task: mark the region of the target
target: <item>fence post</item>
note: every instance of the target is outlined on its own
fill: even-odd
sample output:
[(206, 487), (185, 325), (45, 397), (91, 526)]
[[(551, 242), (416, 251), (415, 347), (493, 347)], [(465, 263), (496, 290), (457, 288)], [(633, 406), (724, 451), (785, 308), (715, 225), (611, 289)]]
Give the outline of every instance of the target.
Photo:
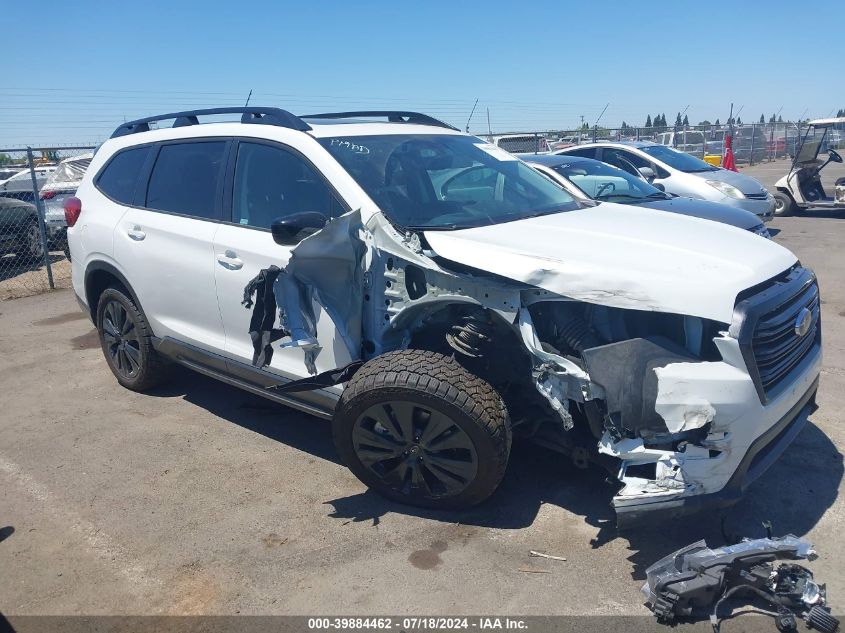
[(46, 234), (45, 217), (45, 212), (43, 202), (40, 197), (35, 173), (33, 153), (31, 147), (27, 147), (27, 155), (31, 179), (32, 187), (34, 194), (38, 217), (39, 230), (42, 244), (44, 263), (46, 267), (50, 289), (55, 289)]
[(749, 166), (753, 166), (754, 162), (754, 144), (756, 128), (756, 124), (752, 122), (751, 127), (751, 136), (750, 149), (749, 162)]

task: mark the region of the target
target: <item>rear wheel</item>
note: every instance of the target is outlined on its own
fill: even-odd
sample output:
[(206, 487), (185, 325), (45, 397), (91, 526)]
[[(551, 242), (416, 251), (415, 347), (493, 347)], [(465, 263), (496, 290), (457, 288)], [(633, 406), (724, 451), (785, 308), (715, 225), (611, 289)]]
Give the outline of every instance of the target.
[(782, 217), (792, 215), (796, 209), (796, 205), (790, 195), (779, 191), (772, 194), (775, 202), (774, 215)]
[(17, 255), (29, 263), (33, 263), (44, 259), (44, 250), (38, 223), (37, 220), (31, 219), (26, 224), (20, 236), (21, 245)]
[(402, 350), (377, 357), (363, 366), (348, 384), (337, 407), (333, 423), (334, 441), (341, 458), (361, 481), (390, 499), (418, 506), (439, 509), (463, 508), (479, 503), (491, 495), (498, 486), (505, 472), (511, 444), (510, 424), (502, 399), (492, 386), (468, 371), (452, 359), (437, 353), (418, 350)]
[(157, 353), (152, 344), (152, 331), (143, 313), (121, 289), (110, 287), (103, 292), (99, 299), (97, 311), (97, 327), (102, 349), (110, 369), (122, 386), (135, 391), (144, 391), (160, 383), (166, 376), (167, 365), (164, 359)]

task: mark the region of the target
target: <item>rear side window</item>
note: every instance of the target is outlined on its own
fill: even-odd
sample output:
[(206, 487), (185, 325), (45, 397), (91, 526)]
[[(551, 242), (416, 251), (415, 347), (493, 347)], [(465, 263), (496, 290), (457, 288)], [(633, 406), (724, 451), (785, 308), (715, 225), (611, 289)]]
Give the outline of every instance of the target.
[(567, 151), (565, 154), (570, 155), (579, 156), (579, 157), (595, 159), (596, 155), (597, 148), (591, 147), (593, 148), (581, 148), (574, 150)]
[(193, 142), (162, 145), (151, 174), (146, 197), (146, 208), (211, 219), (218, 217), (218, 196), (227, 141), (211, 141), (209, 142)]
[(114, 156), (99, 175), (96, 182), (97, 188), (110, 198), (124, 204), (131, 204), (132, 202), (138, 176), (149, 154), (150, 146), (124, 150)]

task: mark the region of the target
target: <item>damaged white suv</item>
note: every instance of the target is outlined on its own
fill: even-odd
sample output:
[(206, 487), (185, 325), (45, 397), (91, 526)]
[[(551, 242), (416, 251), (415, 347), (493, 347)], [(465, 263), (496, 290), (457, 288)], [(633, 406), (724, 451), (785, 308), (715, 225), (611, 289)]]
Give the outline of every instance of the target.
[[(106, 360), (121, 385), (140, 391), (159, 382), (171, 361), (332, 421), (335, 447), (355, 476), (392, 499), (433, 508), (460, 508), (487, 499), (503, 478), (513, 437), (527, 438), (557, 449), (584, 466), (591, 460), (611, 465), (621, 485), (612, 502), (620, 522), (734, 502), (798, 434), (814, 406), (821, 361), (820, 307), (816, 279), (788, 250), (745, 231), (706, 220), (632, 206), (577, 200), (509, 153), (424, 115), (408, 112), (351, 112), (298, 117), (276, 108), (235, 108), (169, 114), (124, 124), (100, 147), (66, 212), (75, 292), (97, 326)], [(240, 121), (199, 124), (199, 115), (242, 114)], [(149, 129), (173, 118), (173, 127)]]

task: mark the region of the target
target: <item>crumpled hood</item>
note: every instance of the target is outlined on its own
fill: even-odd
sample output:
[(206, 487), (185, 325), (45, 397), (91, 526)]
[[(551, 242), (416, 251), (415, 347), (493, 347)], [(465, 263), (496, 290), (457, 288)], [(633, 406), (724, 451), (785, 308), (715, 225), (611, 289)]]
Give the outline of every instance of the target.
[(691, 315), (727, 323), (731, 321), (736, 297), (739, 292), (773, 277), (792, 266), (797, 260), (790, 251), (753, 233), (715, 222), (628, 205), (603, 203), (594, 207), (483, 227), (451, 231), (426, 231), (425, 236), (432, 249), (441, 257), (575, 299), (607, 306)]
[(760, 226), (761, 222), (760, 218), (752, 212), (725, 204), (704, 200), (681, 197), (662, 200), (649, 200), (641, 204), (641, 206), (668, 212), (697, 217), (719, 222), (747, 230)]
[(716, 171), (698, 172), (689, 174), (707, 180), (714, 180), (727, 183), (737, 188), (744, 194), (759, 194), (766, 191), (762, 184), (757, 180), (751, 177), (738, 172), (720, 168)]

